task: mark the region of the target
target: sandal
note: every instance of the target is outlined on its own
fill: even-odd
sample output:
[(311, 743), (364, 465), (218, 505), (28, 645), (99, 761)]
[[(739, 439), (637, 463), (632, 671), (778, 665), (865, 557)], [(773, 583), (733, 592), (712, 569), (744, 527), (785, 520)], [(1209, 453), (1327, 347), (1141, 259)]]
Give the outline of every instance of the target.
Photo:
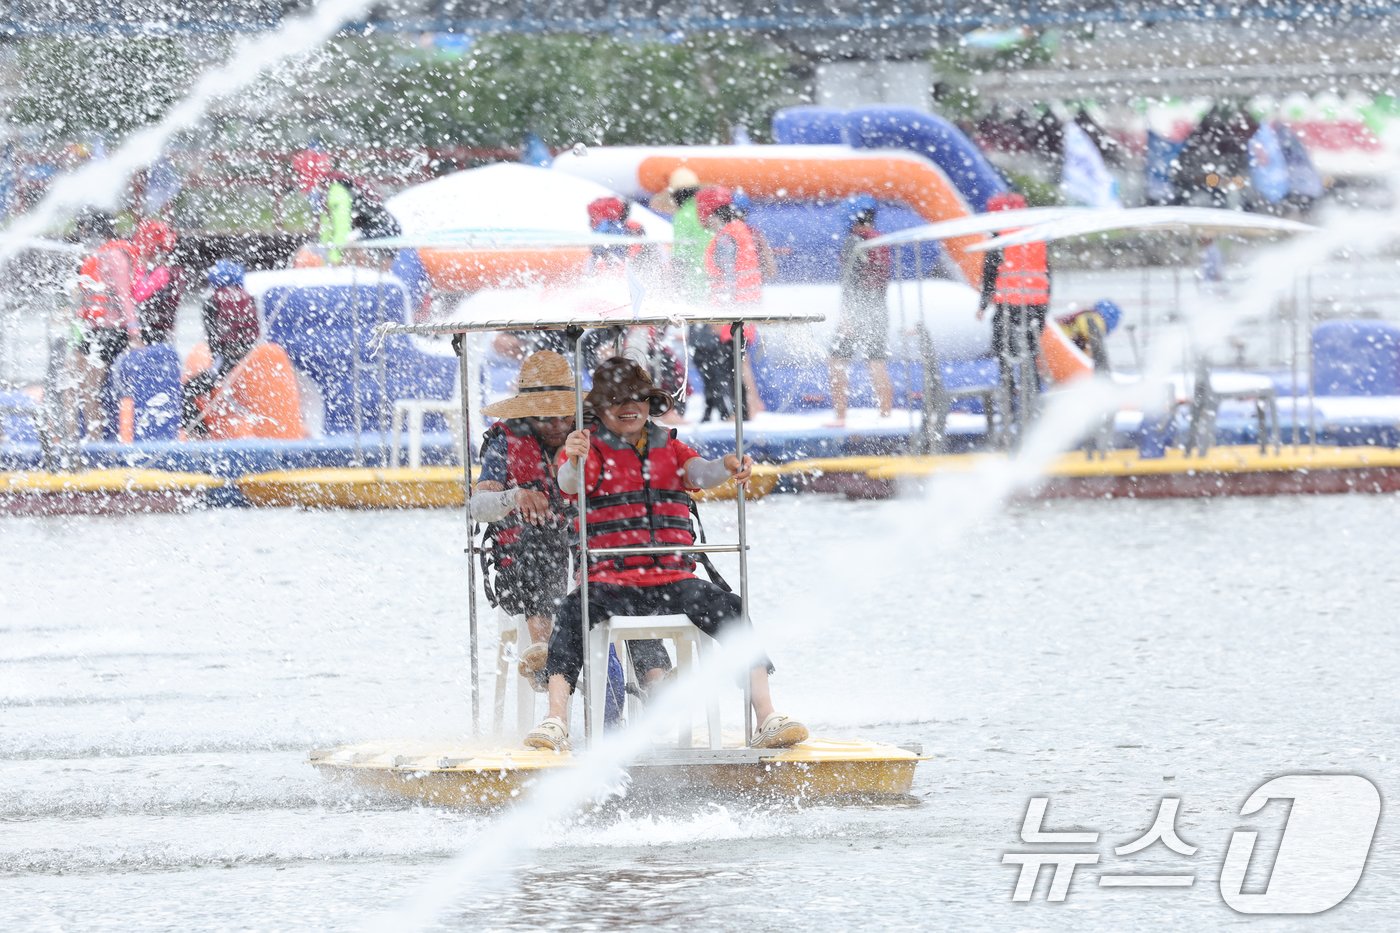
[(805, 741), (809, 736), (809, 731), (806, 726), (797, 721), (774, 712), (766, 718), (754, 735), (749, 745), (754, 748), (787, 748)]
[(518, 668), (520, 675), (530, 681), (531, 688), (538, 692), (545, 692), (547, 688), (547, 678), (545, 670), (548, 654), (548, 647), (546, 643), (537, 642), (530, 645), (519, 657)]
[(556, 752), (568, 750), (569, 746), (568, 731), (562, 720), (549, 716), (524, 737), (524, 745), (528, 748), (533, 748), (556, 751)]

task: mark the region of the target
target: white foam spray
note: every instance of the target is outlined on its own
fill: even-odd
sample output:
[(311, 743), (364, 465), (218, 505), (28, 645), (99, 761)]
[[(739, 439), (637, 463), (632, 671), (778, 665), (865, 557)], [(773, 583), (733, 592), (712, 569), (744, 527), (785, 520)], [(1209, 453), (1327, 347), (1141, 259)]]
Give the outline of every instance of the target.
[(345, 24), (373, 5), (373, 0), (326, 0), (315, 5), (307, 15), (288, 20), (275, 32), (244, 38), (233, 48), (224, 65), (203, 72), (190, 91), (156, 123), (132, 133), (121, 145), (104, 160), (88, 162), (54, 182), (41, 201), (14, 224), (6, 238), (0, 241), (0, 267), (20, 249), (23, 242), (40, 236), (84, 204), (113, 207), (131, 174), (155, 161), (174, 134), (198, 125), (212, 102), (244, 89), (270, 67), (302, 51), (316, 47), (335, 35)]
[(369, 929), (384, 931), (420, 930), (432, 925), (451, 907), (469, 894), (481, 894), (506, 880), (512, 855), (530, 849), (552, 823), (566, 818), (588, 804), (615, 791), (625, 783), (623, 768), (650, 749), (653, 736), (670, 726), (686, 710), (698, 707), (728, 689), (763, 656), (752, 629), (740, 629), (727, 636), (717, 650), (706, 654), (704, 663), (685, 673), (648, 703), (643, 716), (623, 729), (605, 733), (568, 768), (555, 769), (541, 777), (526, 799), (513, 806), (441, 869), (433, 874), (398, 909), (374, 918)]

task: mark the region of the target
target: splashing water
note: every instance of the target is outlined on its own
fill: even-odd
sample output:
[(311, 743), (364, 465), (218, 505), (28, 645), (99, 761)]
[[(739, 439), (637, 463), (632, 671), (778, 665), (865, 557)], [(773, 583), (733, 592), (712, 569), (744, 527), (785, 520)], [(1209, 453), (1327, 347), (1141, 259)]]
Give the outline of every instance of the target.
[(688, 709), (699, 707), (728, 687), (764, 656), (752, 629), (736, 631), (706, 657), (705, 663), (679, 677), (648, 704), (640, 720), (623, 729), (605, 733), (570, 768), (554, 770), (541, 778), (527, 800), (509, 809), (442, 870), (435, 873), (401, 909), (375, 919), (372, 930), (392, 931), (426, 928), (467, 894), (479, 894), (503, 882), (510, 856), (540, 842), (549, 826), (591, 802), (626, 790), (624, 768), (651, 747), (652, 737)]
[(129, 176), (157, 159), (168, 141), (178, 132), (195, 127), (213, 102), (247, 87), (266, 69), (295, 54), (318, 45), (335, 35), (343, 25), (373, 5), (373, 0), (325, 0), (304, 17), (288, 20), (277, 31), (245, 39), (233, 48), (225, 65), (205, 71), (186, 97), (173, 106), (159, 122), (132, 133), (124, 143), (104, 160), (89, 162), (57, 180), (34, 208), (22, 216), (0, 243), (0, 266), (20, 250), (25, 241), (38, 237), (86, 203), (106, 207), (114, 206)]

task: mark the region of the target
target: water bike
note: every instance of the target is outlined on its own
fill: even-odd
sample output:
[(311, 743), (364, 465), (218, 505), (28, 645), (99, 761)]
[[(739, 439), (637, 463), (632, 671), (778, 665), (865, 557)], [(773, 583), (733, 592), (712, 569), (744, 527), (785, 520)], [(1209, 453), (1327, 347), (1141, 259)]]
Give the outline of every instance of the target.
[[(422, 802), (453, 806), (490, 806), (513, 800), (556, 769), (584, 767), (606, 737), (602, 729), (609, 646), (622, 649), (627, 639), (656, 638), (675, 642), (679, 679), (705, 670), (699, 659), (710, 656), (715, 645), (684, 617), (615, 618), (590, 628), (586, 574), (582, 583), (582, 630), (587, 652), (578, 690), (582, 698), (582, 732), (575, 731), (573, 752), (523, 748), (517, 736), (483, 729), (476, 563), (482, 548), (471, 534), (471, 353), (461, 353), (459, 368), (468, 536), (466, 568), (472, 739), (461, 744), (394, 741), (366, 742), (311, 752), (310, 763), (328, 776)], [(719, 700), (704, 696), (705, 726), (694, 730), (682, 715), (680, 728), (646, 736), (645, 749), (624, 759), (632, 793), (715, 793), (749, 798), (854, 799), (901, 797), (909, 793), (918, 762), (924, 760), (919, 749), (868, 741), (813, 738), (788, 749), (749, 748), (754, 726), (745, 687), (741, 730), (724, 731)], [(381, 334), (463, 335), (494, 331), (561, 331), (573, 353), (576, 423), (583, 424), (584, 334), (597, 329), (645, 326), (721, 325), (731, 333), (735, 412), (741, 410), (745, 323), (774, 326), (821, 321), (821, 315), (801, 310), (760, 310), (741, 318), (736, 308), (675, 305), (647, 298), (619, 277), (615, 303), (597, 302), (597, 286), (589, 288), (587, 301), (566, 300), (493, 312), (475, 319), (381, 326)], [(744, 489), (740, 487), (733, 499), (737, 513), (736, 542), (589, 549), (585, 503), (581, 501), (575, 566), (586, 566), (590, 556), (735, 554), (738, 561), (738, 592), (745, 621), (749, 613), (748, 545)], [(534, 694), (520, 677), (518, 723), (526, 729), (534, 717)], [(639, 691), (629, 691), (627, 716), (634, 721), (645, 714)], [(743, 458), (744, 422), (734, 420), (735, 452)]]

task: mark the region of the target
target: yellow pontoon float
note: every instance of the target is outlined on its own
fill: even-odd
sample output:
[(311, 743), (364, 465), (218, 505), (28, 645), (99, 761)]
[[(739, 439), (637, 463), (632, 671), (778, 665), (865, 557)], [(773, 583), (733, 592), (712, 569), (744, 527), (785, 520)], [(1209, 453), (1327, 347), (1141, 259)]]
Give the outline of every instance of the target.
[[(700, 792), (762, 797), (792, 797), (806, 800), (897, 797), (909, 793), (921, 750), (867, 741), (839, 741), (814, 738), (788, 749), (748, 748), (754, 726), (745, 689), (742, 730), (723, 731), (718, 701), (709, 702), (703, 728), (691, 730), (687, 722), (626, 766), (633, 789), (664, 789), (665, 794)], [(463, 470), (468, 529), (467, 568), (472, 741), (463, 744), (392, 741), (369, 742), (311, 752), (310, 763), (328, 776), (419, 801), (454, 806), (494, 805), (528, 793), (534, 782), (549, 772), (575, 765), (574, 753), (525, 749), (519, 739), (534, 719), (534, 695), (521, 677), (517, 691), (519, 736), (500, 735), (503, 695), (498, 677), (494, 736), (483, 733), (475, 561), (481, 550), (471, 536), (470, 499), (471, 444), (466, 442)], [(778, 325), (818, 321), (822, 316), (805, 312), (761, 311), (741, 320), (723, 310), (671, 305), (630, 298), (622, 282), (616, 307), (580, 311), (553, 304), (467, 321), (381, 326), (381, 333), (456, 334), (505, 330), (561, 330), (573, 348), (577, 421), (582, 424), (584, 357), (581, 338), (589, 329), (673, 325), (729, 325), (732, 334), (735, 396), (742, 392), (743, 324)], [(578, 754), (584, 757), (602, 736), (608, 649), (630, 638), (669, 638), (675, 640), (681, 673), (701, 650), (705, 637), (682, 616), (609, 620), (590, 629), (586, 579), (584, 583), (581, 623), (588, 652), (580, 682), (583, 705), (583, 739)], [(577, 559), (585, 566), (590, 553), (617, 556), (659, 553), (736, 553), (739, 566), (739, 593), (744, 618), (748, 617), (746, 494), (741, 486), (733, 494), (737, 512), (737, 543), (588, 549), (585, 505), (581, 502)], [(463, 432), (471, 426), (469, 353), (462, 353), (460, 367)], [(743, 457), (745, 431), (741, 419), (734, 420), (736, 453)], [(640, 712), (639, 700), (628, 691), (629, 712)]]

